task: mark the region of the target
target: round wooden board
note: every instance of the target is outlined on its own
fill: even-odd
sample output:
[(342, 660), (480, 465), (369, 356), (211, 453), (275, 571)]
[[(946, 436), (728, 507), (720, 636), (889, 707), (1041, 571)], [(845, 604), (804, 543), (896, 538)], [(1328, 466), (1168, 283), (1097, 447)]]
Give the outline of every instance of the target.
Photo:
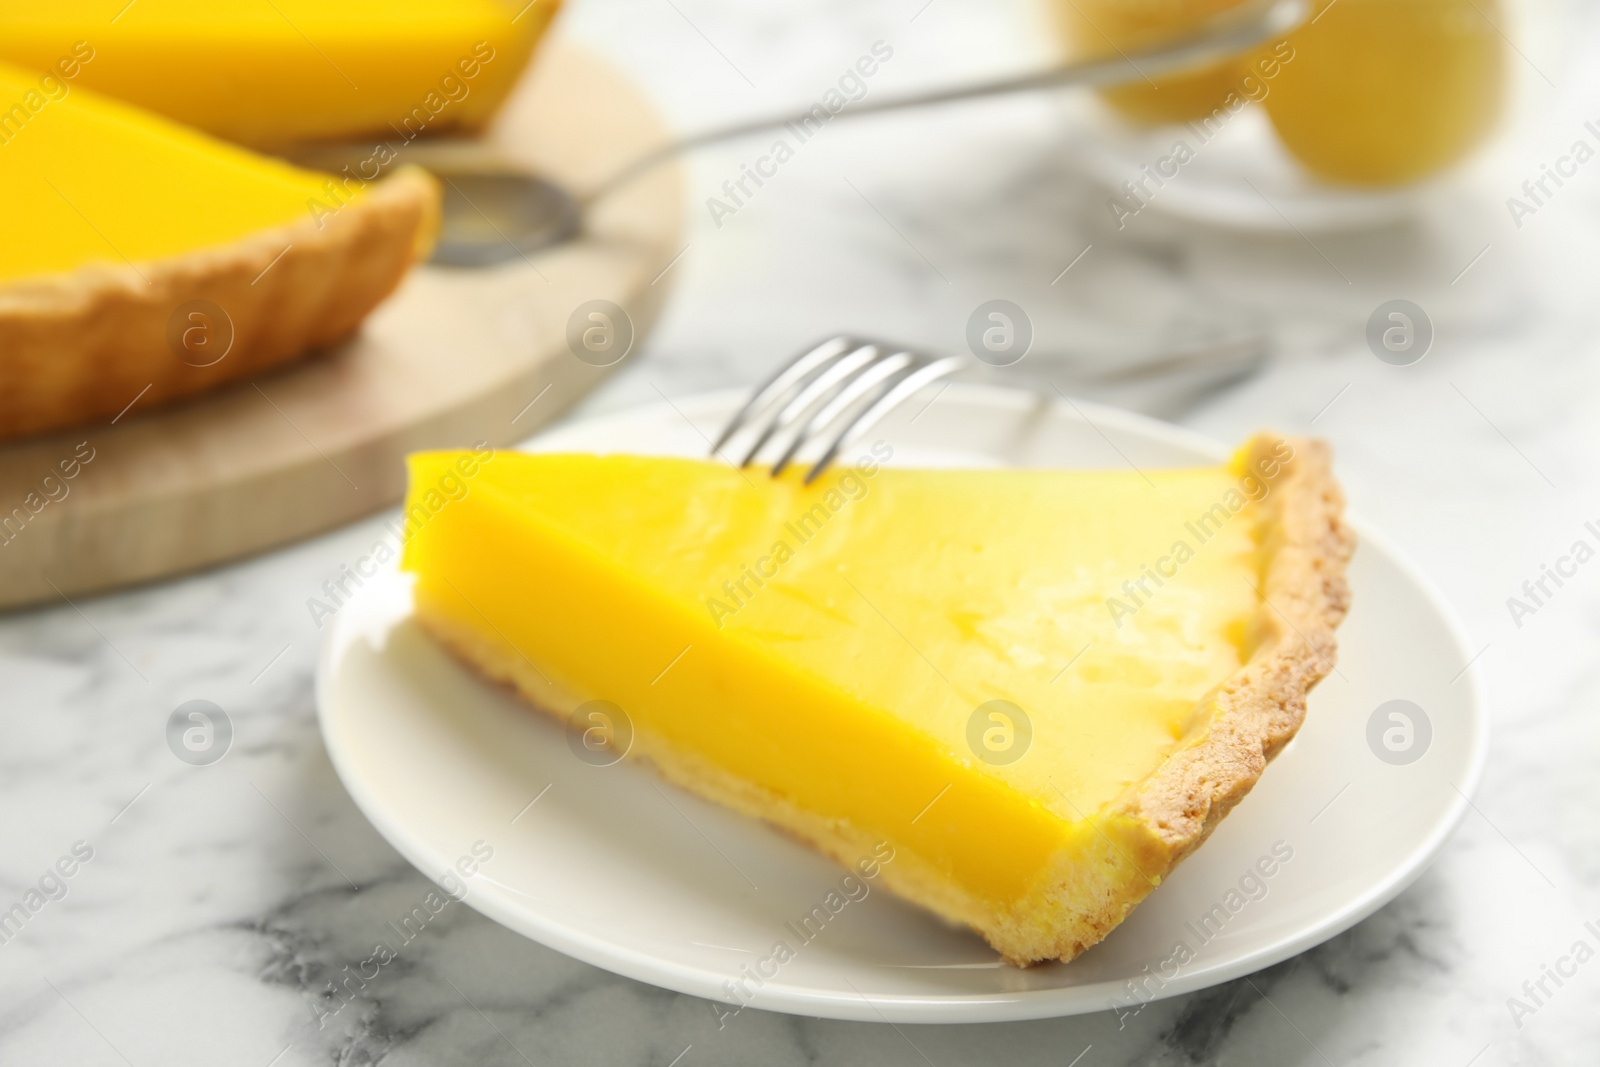
[[(315, 534), (393, 504), (404, 491), (403, 455), (413, 450), (518, 441), (568, 408), (609, 371), (577, 359), (567, 347), (567, 319), (585, 301), (606, 299), (626, 309), (635, 331), (634, 350), (660, 311), (669, 282), (660, 275), (681, 251), (682, 174), (664, 166), (610, 197), (586, 217), (584, 233), (566, 245), (489, 269), (419, 267), (349, 343), (292, 368), (215, 392), (187, 404), (140, 413), (137, 402), (113, 424), (92, 425), (0, 446), (0, 609), (90, 592), (194, 570)], [(630, 158), (665, 139), (669, 131), (623, 74), (573, 45), (553, 39), (543, 49), (485, 138), (495, 152), (580, 194)]]

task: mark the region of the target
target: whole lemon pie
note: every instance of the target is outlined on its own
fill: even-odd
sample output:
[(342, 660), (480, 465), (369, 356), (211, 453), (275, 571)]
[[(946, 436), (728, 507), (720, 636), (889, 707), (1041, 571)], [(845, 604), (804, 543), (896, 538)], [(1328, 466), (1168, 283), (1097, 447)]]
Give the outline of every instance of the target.
[(892, 855), (880, 877), (895, 892), (981, 934), (1011, 963), (1072, 958), (1105, 937), (1239, 802), (1304, 719), (1306, 693), (1331, 667), (1348, 596), (1343, 572), (1354, 545), (1322, 443), (1258, 436), (1223, 466), (1158, 471), (936, 470), (885, 468), (873, 454), (810, 485), (704, 461), (626, 456), (429, 453), (412, 456), (403, 568), (415, 575), (416, 618), (457, 657), (563, 718), (599, 700), (631, 728), (631, 750), (679, 785), (780, 827), (846, 864)]
[(236, 142), (272, 147), (308, 140), (375, 138), (398, 147), (420, 135), (482, 128), (506, 98), (558, 8), (557, 0), (84, 0), (53, 0), (49, 3), (0, 3), (0, 60), (35, 69), (70, 69), (78, 84)]
[(217, 141), (127, 105), (75, 88), (64, 73), (36, 73), (0, 64), (0, 201), (6, 205), (0, 266), (0, 439), (114, 416), (137, 400), (145, 405), (192, 394), (281, 363), (350, 334), (373, 307), (393, 290), (432, 240), (439, 196), (432, 180), (419, 171), (403, 171), (371, 184), (305, 171)]

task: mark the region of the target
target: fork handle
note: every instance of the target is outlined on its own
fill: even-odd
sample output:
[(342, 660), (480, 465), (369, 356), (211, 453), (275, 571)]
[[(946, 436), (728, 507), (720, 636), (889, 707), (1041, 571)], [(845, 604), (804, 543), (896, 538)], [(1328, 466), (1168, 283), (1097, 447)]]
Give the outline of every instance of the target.
[[(1296, 28), (1309, 14), (1309, 0), (1255, 0), (1224, 11), (1201, 24), (1198, 31), (1156, 48), (1099, 59), (1072, 62), (1023, 75), (875, 101), (866, 101), (831, 115), (840, 119), (1065, 86), (1109, 86), (1136, 82), (1244, 52)], [(581, 199), (584, 208), (662, 163), (694, 149), (813, 119), (812, 109), (747, 120), (684, 137), (646, 153), (622, 167)]]

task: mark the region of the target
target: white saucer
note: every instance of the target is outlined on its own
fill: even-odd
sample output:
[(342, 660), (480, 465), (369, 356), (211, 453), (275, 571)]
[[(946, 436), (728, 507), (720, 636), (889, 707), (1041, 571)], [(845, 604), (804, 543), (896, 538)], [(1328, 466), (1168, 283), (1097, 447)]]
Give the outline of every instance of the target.
[[(1313, 694), (1305, 727), (1216, 834), (1103, 943), (1073, 963), (1020, 970), (1001, 964), (981, 940), (876, 890), (842, 910), (815, 940), (801, 944), (787, 928), (834, 889), (843, 870), (777, 832), (672, 788), (636, 764), (594, 767), (573, 756), (560, 726), (478, 680), (435, 647), (409, 619), (409, 586), (392, 570), (373, 580), (330, 622), (316, 685), (323, 733), (334, 766), (361, 810), (402, 854), (437, 881), (473, 850), (494, 852), (466, 884), (468, 904), (515, 931), (612, 972), (736, 1006), (728, 989), (784, 939), (796, 952), (771, 979), (743, 982), (756, 1008), (845, 1019), (927, 1023), (1013, 1020), (1138, 1007), (1140, 1000), (1200, 989), (1270, 965), (1339, 933), (1392, 899), (1420, 873), (1461, 817), (1486, 757), (1487, 715), (1481, 680), (1456, 624), (1423, 578), (1380, 537), (1357, 524), (1361, 542), (1351, 572), (1355, 606), (1340, 632), (1339, 668)], [(953, 385), (920, 414), (915, 400), (872, 435), (892, 442), (898, 465), (1157, 466), (1216, 461), (1224, 448), (1174, 427), (1082, 402), (1075, 407), (1010, 390)], [(530, 441), (529, 449), (699, 454), (744, 394), (723, 393), (573, 424)], [(1380, 705), (1400, 698), (1425, 709), (1432, 741), (1412, 734), (1416, 762), (1394, 766), (1369, 747), (1369, 722)], [(1277, 845), (1271, 877), (1250, 876)], [(1194, 959), (1171, 964), (1180, 941)]]
[[(1145, 211), (1242, 231), (1289, 234), (1350, 232), (1393, 226), (1415, 216), (1453, 180), (1450, 174), (1399, 188), (1372, 189), (1342, 186), (1319, 180), (1298, 164), (1281, 144), (1263, 107), (1246, 106), (1213, 131), (1195, 123), (1141, 127), (1122, 120), (1100, 101), (1082, 94), (1062, 99), (1077, 165), (1141, 216)], [(1144, 183), (1144, 205), (1125, 194), (1124, 182)], [(1143, 171), (1144, 166), (1172, 173), (1158, 186)], [(1180, 143), (1193, 155), (1186, 163), (1171, 162)], [(1122, 220), (1129, 229), (1139, 223), (1132, 215)]]

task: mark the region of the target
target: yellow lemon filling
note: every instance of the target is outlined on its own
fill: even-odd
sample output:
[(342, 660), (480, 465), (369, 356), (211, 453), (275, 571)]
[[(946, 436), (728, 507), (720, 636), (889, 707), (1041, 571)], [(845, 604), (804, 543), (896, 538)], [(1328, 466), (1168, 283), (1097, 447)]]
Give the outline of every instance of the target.
[[(0, 201), (8, 205), (4, 240), (0, 242), (0, 282), (35, 275), (65, 272), (95, 261), (141, 263), (233, 241), (255, 232), (311, 217), (314, 202), (336, 210), (341, 202), (328, 187), (331, 179), (231, 146), (125, 104), (96, 95), (55, 74), (40, 74), (0, 64)], [(346, 202), (360, 191), (339, 190)]]
[(1115, 812), (1113, 804), (1207, 724), (1213, 692), (1249, 658), (1258, 614), (1263, 506), (1271, 481), (1239, 465), (1164, 471), (919, 470), (882, 468), (871, 456), (810, 486), (708, 462), (647, 457), (439, 453), (411, 457), (404, 569), (414, 574), (418, 617), (458, 653), (558, 715), (598, 699), (622, 710), (641, 754), (682, 784), (779, 824), (848, 862), (886, 841), (895, 852), (889, 884), (941, 912), (985, 930), (1060, 921), (1037, 910), (1097, 907), (1098, 901), (1071, 901), (1074, 881), (1126, 885), (1130, 909), (1164, 870), (1148, 830)]
[(138, 0), (58, 0), (52, 3), (0, 7), (0, 59), (38, 70), (51, 69), (83, 41), (93, 55), (79, 62), (78, 83), (230, 139), (256, 144), (374, 135), (393, 140), (483, 125), (506, 96), (559, 5), (559, 0), (452, 0), (447, 4), (422, 0)]

